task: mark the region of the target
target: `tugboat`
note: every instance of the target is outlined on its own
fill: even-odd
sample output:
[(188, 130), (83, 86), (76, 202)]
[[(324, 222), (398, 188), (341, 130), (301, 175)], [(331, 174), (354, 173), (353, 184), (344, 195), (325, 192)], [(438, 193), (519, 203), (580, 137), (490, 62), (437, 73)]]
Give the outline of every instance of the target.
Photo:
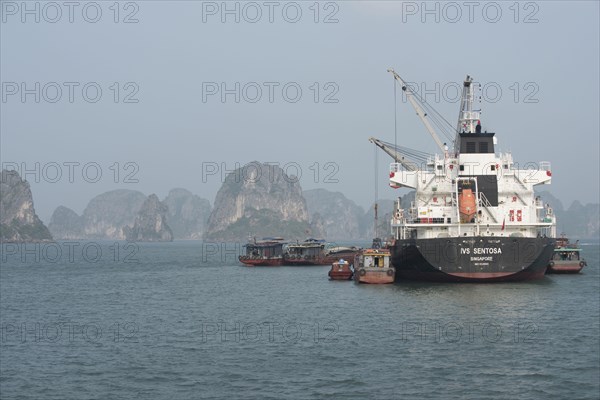
[[(391, 246), (392, 263), (396, 269), (396, 279), (462, 282), (518, 281), (543, 277), (554, 251), (556, 219), (551, 208), (534, 195), (533, 186), (551, 184), (552, 173), (549, 162), (527, 163), (525, 169), (519, 169), (510, 153), (496, 153), (497, 138), (494, 133), (483, 131), (479, 111), (474, 106), (476, 84), (469, 75), (464, 81), (458, 122), (456, 129), (420, 96), (392, 69), (394, 83), (399, 82), (404, 93), (438, 146), (441, 154), (432, 155), (373, 138), (369, 140), (395, 159), (390, 168), (389, 183), (392, 188), (409, 188), (415, 190), (415, 199), (408, 210), (402, 209), (399, 198), (390, 223), (395, 241)], [(443, 131), (449, 143), (453, 140), (453, 150), (441, 140), (433, 126)]]
[(588, 263), (581, 257), (580, 253), (581, 249), (577, 240), (575, 244), (570, 243), (568, 238), (563, 235), (557, 241), (553, 256), (548, 265), (546, 273), (549, 274), (572, 274), (579, 273)]
[(350, 280), (353, 276), (353, 272), (349, 263), (343, 259), (341, 259), (338, 261), (333, 263), (331, 268), (328, 273), (330, 280)]
[(285, 265), (327, 265), (331, 263), (325, 258), (325, 241), (311, 238), (310, 238), (301, 243), (288, 244), (283, 255), (283, 260)]
[(246, 255), (239, 255), (239, 261), (244, 264), (250, 266), (279, 266), (283, 265), (283, 247), (285, 243), (283, 238), (275, 237), (277, 238), (264, 238), (258, 242), (255, 238), (243, 246), (246, 248)]
[(390, 249), (384, 248), (381, 244), (381, 239), (374, 239), (372, 248), (365, 249), (356, 256), (354, 265), (356, 272), (354, 276), (356, 281), (359, 283), (382, 284), (393, 283), (395, 279), (395, 268), (390, 264), (391, 254)]

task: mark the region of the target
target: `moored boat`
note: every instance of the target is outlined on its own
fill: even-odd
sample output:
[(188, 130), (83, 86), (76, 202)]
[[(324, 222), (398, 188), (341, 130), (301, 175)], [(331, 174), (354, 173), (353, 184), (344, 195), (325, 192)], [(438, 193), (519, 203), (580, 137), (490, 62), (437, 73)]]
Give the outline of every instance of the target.
[(255, 239), (243, 246), (246, 248), (246, 255), (239, 255), (239, 261), (248, 266), (278, 266), (283, 265), (283, 247), (285, 244), (283, 238), (265, 238), (259, 241)]
[[(554, 250), (556, 219), (551, 207), (534, 194), (534, 186), (550, 184), (552, 175), (549, 162), (540, 162), (529, 168), (520, 169), (510, 153), (496, 153), (497, 138), (494, 133), (481, 130), (480, 110), (472, 104), (477, 97), (474, 88), (477, 84), (468, 75), (464, 82), (458, 124), (454, 128), (397, 74), (390, 69), (411, 104), (438, 146), (441, 154), (429, 154), (373, 138), (369, 139), (394, 159), (390, 167), (389, 183), (392, 188), (407, 188), (415, 190), (415, 198), (409, 209), (403, 209), (399, 198), (390, 223), (395, 240), (391, 247), (393, 265), (396, 269), (396, 279), (462, 282), (516, 281), (543, 277)], [(453, 150), (441, 140), (433, 126), (442, 129), (448, 141), (453, 141)]]
[(333, 263), (328, 275), (331, 280), (350, 280), (353, 276), (353, 272), (349, 262), (343, 259), (341, 259)]
[(310, 238), (300, 243), (296, 243), (288, 244), (283, 255), (283, 259), (284, 265), (326, 265), (330, 264), (325, 255), (325, 241), (323, 240), (314, 239)]
[(381, 284), (393, 283), (395, 279), (395, 269), (390, 262), (391, 258), (391, 254), (389, 250), (385, 248), (374, 249), (374, 248), (362, 250), (355, 258), (354, 269), (355, 267), (355, 280), (360, 283)]
[(568, 238), (563, 235), (562, 237), (557, 239), (556, 247), (555, 247), (553, 255), (548, 265), (546, 273), (551, 274), (572, 274), (579, 273), (588, 263), (580, 256), (581, 249), (578, 242), (574, 243), (570, 243)]
[(349, 247), (343, 246), (334, 246), (336, 247), (325, 248), (325, 260), (328, 264), (333, 263), (337, 260), (341, 259), (352, 260), (362, 249), (358, 247), (353, 246)]

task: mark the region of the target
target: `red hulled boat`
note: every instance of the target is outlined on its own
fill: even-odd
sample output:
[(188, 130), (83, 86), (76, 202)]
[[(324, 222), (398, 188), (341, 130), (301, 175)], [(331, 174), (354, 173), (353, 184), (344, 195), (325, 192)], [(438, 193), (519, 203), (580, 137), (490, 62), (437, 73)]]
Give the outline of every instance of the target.
[(579, 273), (588, 263), (581, 257), (580, 252), (581, 250), (579, 246), (578, 241), (574, 244), (570, 243), (568, 238), (563, 235), (561, 238), (557, 238), (557, 240), (553, 255), (548, 265), (546, 272), (548, 274), (572, 274)]
[(381, 284), (394, 283), (396, 270), (391, 264), (391, 253), (389, 249), (385, 248), (371, 248), (369, 249), (365, 249), (356, 256), (354, 265), (356, 272), (354, 276), (356, 281), (360, 283)]
[(286, 250), (283, 255), (283, 259), (284, 265), (327, 265), (331, 263), (327, 258), (325, 254), (325, 240), (307, 239), (304, 242), (286, 245)]
[(331, 268), (328, 274), (331, 280), (350, 280), (353, 276), (353, 272), (351, 267), (349, 263), (343, 259), (341, 259), (338, 261), (333, 263)]
[(265, 238), (260, 241), (253, 240), (245, 245), (247, 254), (239, 256), (239, 261), (244, 264), (250, 266), (278, 266), (283, 265), (283, 247), (285, 243), (282, 238)]

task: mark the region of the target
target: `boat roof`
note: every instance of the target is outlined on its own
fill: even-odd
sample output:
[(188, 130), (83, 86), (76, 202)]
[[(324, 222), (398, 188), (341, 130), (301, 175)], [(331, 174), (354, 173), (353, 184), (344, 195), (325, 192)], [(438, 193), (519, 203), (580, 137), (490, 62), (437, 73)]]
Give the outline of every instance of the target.
[(334, 262), (333, 264), (348, 264), (348, 261), (343, 259), (341, 259), (339, 260)]
[(385, 249), (365, 249), (362, 254), (365, 255), (377, 255), (388, 256), (391, 254), (389, 250)]
[(292, 243), (288, 244), (288, 247), (321, 247), (325, 242), (325, 240), (322, 240), (310, 239), (300, 243)]
[(287, 243), (279, 241), (278, 241), (257, 241), (257, 242), (245, 244), (243, 247), (267, 247), (282, 246)]

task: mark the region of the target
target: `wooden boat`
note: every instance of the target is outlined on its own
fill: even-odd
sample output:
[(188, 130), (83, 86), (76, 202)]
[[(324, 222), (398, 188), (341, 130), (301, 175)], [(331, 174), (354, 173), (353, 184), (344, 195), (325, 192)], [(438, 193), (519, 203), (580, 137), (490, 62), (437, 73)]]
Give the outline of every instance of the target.
[(333, 263), (331, 268), (328, 274), (331, 280), (350, 280), (353, 276), (353, 272), (351, 267), (349, 263), (343, 259), (341, 259), (338, 261)]
[(283, 247), (285, 243), (282, 238), (265, 238), (259, 241), (254, 240), (247, 243), (244, 247), (246, 247), (246, 255), (239, 255), (239, 261), (244, 264), (250, 266), (278, 266), (283, 265)]
[(355, 256), (363, 249), (354, 246), (350, 247), (340, 246), (326, 248), (325, 253), (325, 261), (329, 264), (333, 263), (340, 259), (350, 260), (354, 260)]
[(581, 250), (579, 246), (578, 241), (574, 244), (570, 243), (568, 238), (563, 235), (561, 238), (557, 238), (555, 249), (546, 271), (547, 274), (572, 274), (579, 273), (588, 263), (581, 257), (580, 252)]
[(390, 250), (385, 248), (371, 248), (369, 249), (365, 249), (356, 256), (354, 265), (355, 269), (355, 280), (360, 283), (382, 284), (393, 283), (395, 279), (395, 268), (390, 264), (391, 255)]
[(283, 259), (284, 265), (326, 265), (331, 263), (326, 260), (325, 253), (325, 240), (308, 239), (300, 243), (288, 244), (283, 255)]

